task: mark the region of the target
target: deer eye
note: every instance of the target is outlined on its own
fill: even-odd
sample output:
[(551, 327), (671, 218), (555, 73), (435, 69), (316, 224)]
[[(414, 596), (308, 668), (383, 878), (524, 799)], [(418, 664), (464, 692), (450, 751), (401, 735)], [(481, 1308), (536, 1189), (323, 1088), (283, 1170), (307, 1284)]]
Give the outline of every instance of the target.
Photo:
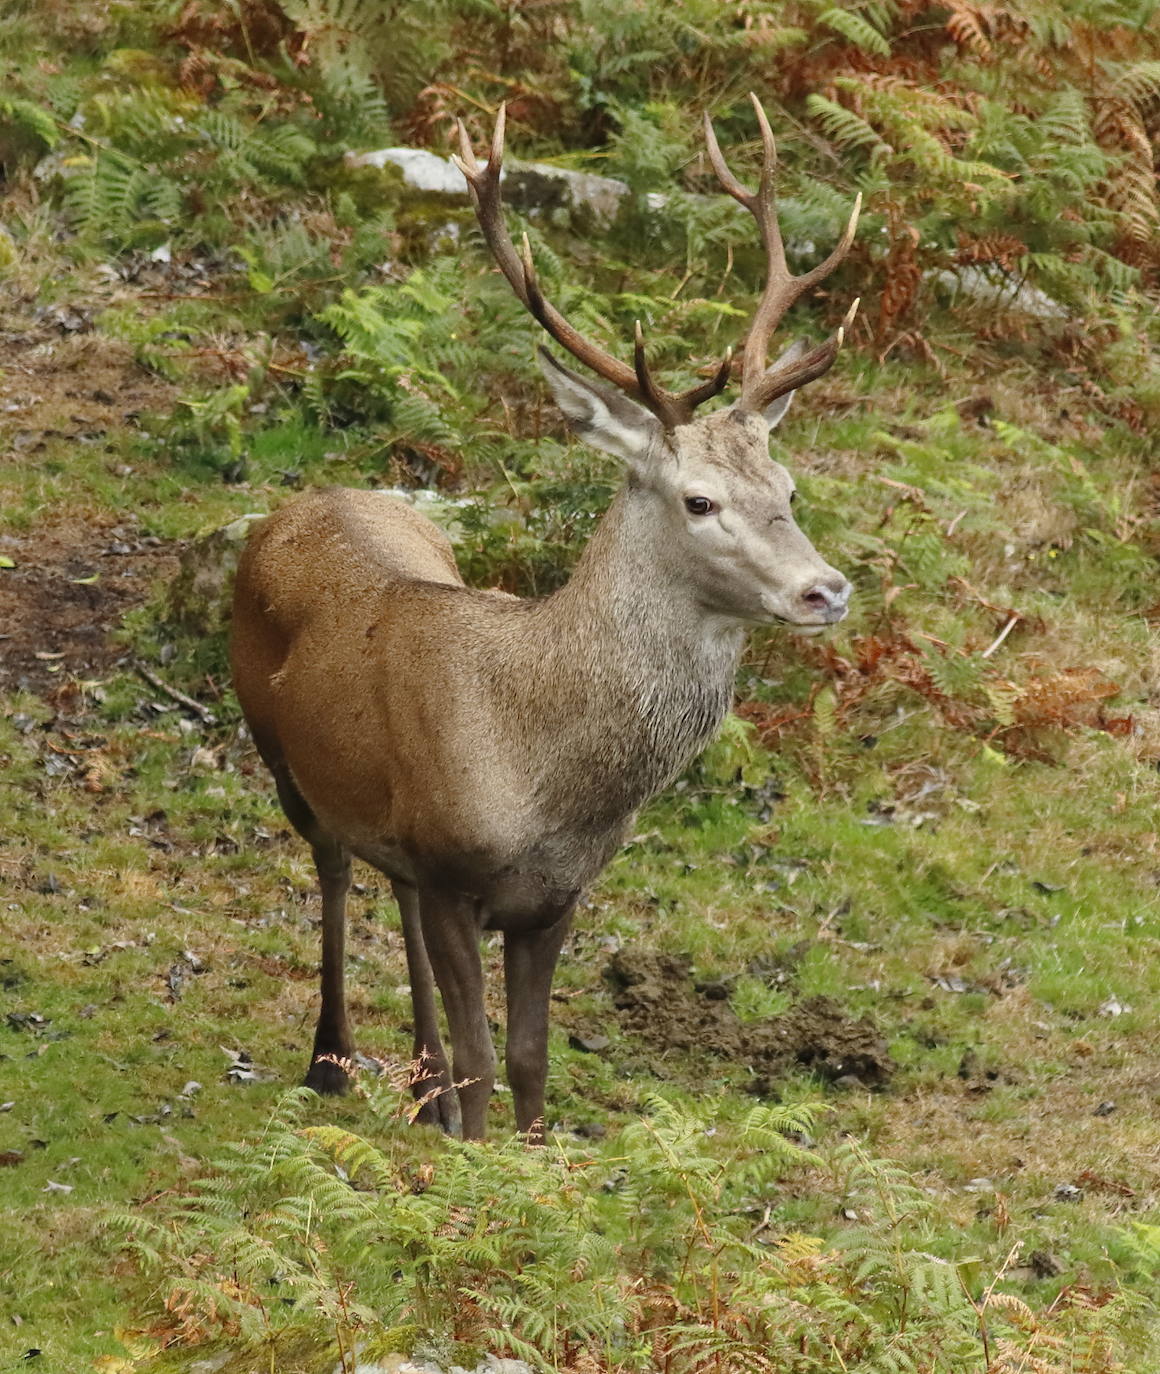
[(691, 515), (704, 516), (714, 513), (718, 508), (712, 500), (703, 496), (687, 496), (684, 502), (686, 509)]

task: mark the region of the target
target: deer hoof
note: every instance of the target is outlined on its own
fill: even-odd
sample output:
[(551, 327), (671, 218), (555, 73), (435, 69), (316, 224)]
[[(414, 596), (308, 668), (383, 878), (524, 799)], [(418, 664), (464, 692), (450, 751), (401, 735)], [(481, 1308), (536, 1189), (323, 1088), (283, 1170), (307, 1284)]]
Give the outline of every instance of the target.
[(350, 1090), (351, 1079), (348, 1073), (340, 1064), (329, 1058), (314, 1060), (303, 1081), (304, 1086), (313, 1090), (323, 1096), (331, 1096), (344, 1095)]

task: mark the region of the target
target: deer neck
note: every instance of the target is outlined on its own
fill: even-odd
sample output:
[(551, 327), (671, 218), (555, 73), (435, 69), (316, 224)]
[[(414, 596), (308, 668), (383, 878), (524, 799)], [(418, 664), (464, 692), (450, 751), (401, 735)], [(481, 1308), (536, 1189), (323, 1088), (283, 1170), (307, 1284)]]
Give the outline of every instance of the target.
[(663, 527), (648, 492), (623, 488), (598, 526), (568, 585), (532, 608), (532, 623), (525, 626), (526, 653), (509, 685), (519, 699), (535, 697), (534, 710), (520, 711), (523, 721), (545, 722), (543, 784), (554, 789), (557, 776), (571, 799), (594, 815), (628, 814), (667, 783), (712, 736), (729, 708), (745, 630), (738, 622), (711, 613), (701, 605), (684, 570), (673, 566)]
[(665, 529), (649, 493), (628, 485), (620, 491), (597, 527), (569, 582), (541, 605), (544, 620), (566, 632), (581, 633), (606, 660), (602, 666), (614, 672), (622, 668), (643, 671), (655, 669), (667, 674), (685, 664), (697, 675), (713, 665), (732, 680), (743, 632), (739, 622), (708, 611), (699, 599), (686, 570), (673, 562)]

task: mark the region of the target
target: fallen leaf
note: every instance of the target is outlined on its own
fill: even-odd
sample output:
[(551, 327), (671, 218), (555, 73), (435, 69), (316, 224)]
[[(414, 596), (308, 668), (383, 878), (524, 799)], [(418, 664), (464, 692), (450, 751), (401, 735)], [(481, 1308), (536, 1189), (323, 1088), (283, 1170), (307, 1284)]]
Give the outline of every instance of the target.
[(0, 569), (14, 569), (16, 565), (13, 559), (6, 555), (0, 555)]

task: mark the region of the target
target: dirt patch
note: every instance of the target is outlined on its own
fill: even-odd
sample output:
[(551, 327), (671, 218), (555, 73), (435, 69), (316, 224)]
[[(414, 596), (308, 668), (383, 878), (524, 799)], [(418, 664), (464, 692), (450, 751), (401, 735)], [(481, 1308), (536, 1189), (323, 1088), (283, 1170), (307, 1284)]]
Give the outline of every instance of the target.
[(86, 307), (60, 307), (37, 318), (21, 321), (22, 326), (0, 330), (0, 461), (19, 462), (44, 450), (50, 440), (65, 438), (91, 443), (113, 430), (131, 425), (145, 412), (167, 409), (175, 387), (140, 367), (127, 344), (91, 331), (91, 313)]
[(11, 559), (15, 567), (0, 569), (0, 691), (20, 689), (43, 695), (56, 689), (68, 677), (98, 677), (126, 652), (110, 638), (127, 611), (145, 600), (155, 579), (170, 575), (177, 563), (172, 550), (156, 540), (142, 539), (129, 524), (116, 525), (110, 516), (105, 520), (61, 522), (25, 535), (0, 535), (0, 553)]
[(870, 1021), (850, 1018), (834, 1000), (823, 996), (804, 999), (781, 1016), (750, 1024), (742, 1023), (726, 999), (726, 990), (721, 984), (695, 985), (689, 958), (647, 951), (621, 952), (615, 954), (604, 970), (622, 1028), (662, 1052), (673, 1050), (698, 1051), (748, 1066), (755, 1075), (754, 1090), (761, 1095), (769, 1091), (770, 1081), (793, 1069), (803, 1067), (828, 1080), (855, 1079), (868, 1087), (887, 1083), (893, 1068), (885, 1041)]
[[(0, 553), (15, 566), (0, 568), (0, 690), (24, 689), (44, 696), (70, 677), (99, 677), (124, 651), (109, 638), (127, 610), (143, 602), (154, 579), (173, 573), (173, 553), (158, 540), (140, 537), (132, 515), (85, 510), (53, 518), (24, 533), (0, 533)], [(0, 465), (33, 465), (50, 445), (99, 443), (107, 435), (133, 425), (141, 412), (165, 408), (174, 388), (140, 368), (127, 345), (91, 332), (92, 307), (70, 306), (40, 310), (0, 331)]]

